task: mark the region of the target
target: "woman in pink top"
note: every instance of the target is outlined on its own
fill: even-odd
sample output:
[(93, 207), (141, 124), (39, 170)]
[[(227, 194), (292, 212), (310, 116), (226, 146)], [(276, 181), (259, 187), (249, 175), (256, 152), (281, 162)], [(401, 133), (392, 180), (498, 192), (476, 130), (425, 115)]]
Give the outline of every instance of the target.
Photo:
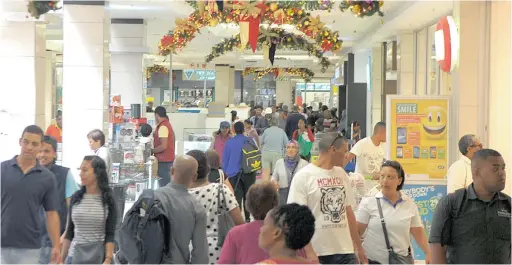
[(219, 130), (213, 133), (213, 140), (210, 146), (210, 149), (214, 150), (219, 154), (220, 158), (220, 164), (222, 164), (222, 158), (225, 144), (232, 136), (229, 123), (230, 122), (224, 121), (220, 123), (220, 127)]
[[(259, 234), (264, 222), (263, 220), (269, 211), (274, 208), (279, 204), (279, 196), (274, 186), (269, 182), (258, 184), (253, 184), (246, 194), (247, 201), (245, 206), (255, 220), (246, 224), (236, 226), (230, 230), (224, 242), (219, 259), (216, 264), (253, 264), (269, 258), (269, 254), (262, 249), (257, 247)], [(297, 252), (302, 257), (312, 261), (317, 261), (318, 259), (311, 246), (309, 245)]]
[(315, 219), (310, 209), (306, 206), (293, 203), (283, 205), (270, 211), (265, 217), (263, 226), (261, 227), (259, 237), (259, 247), (267, 252), (270, 257), (257, 264), (310, 264), (314, 263), (298, 255), (298, 251), (309, 244), (315, 231)]

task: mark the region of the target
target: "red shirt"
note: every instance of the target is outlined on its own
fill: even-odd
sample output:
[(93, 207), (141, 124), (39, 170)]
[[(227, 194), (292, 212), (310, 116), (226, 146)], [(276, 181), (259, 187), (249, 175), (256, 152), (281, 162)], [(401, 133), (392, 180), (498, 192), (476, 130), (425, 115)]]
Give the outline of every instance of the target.
[(163, 152), (157, 153), (155, 155), (156, 159), (157, 157), (158, 162), (173, 162), (175, 158), (175, 141), (174, 132), (171, 125), (167, 119), (165, 119), (165, 120), (158, 124), (158, 125), (154, 133), (154, 146), (155, 148), (161, 145), (160, 136), (159, 135), (159, 131), (160, 127), (164, 126), (167, 127), (168, 133), (167, 137), (163, 136), (162, 138), (167, 138), (167, 147)]
[(58, 127), (59, 126), (55, 124), (51, 124), (47, 129), (45, 134), (51, 136), (55, 138), (58, 143), (62, 143), (62, 129)]

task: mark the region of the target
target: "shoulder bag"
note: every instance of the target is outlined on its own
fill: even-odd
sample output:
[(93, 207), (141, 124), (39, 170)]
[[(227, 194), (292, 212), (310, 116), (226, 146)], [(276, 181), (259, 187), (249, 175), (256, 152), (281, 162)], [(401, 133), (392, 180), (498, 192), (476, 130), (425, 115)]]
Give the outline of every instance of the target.
[[(105, 245), (104, 241), (99, 241), (97, 242), (92, 242), (79, 244), (75, 244), (74, 252), (72, 260), (74, 264), (103, 264), (105, 259)], [(104, 205), (103, 210), (103, 221), (106, 222), (106, 210)]]
[(407, 256), (403, 256), (396, 253), (391, 246), (389, 240), (385, 222), (381, 205), (380, 198), (376, 198), (380, 217), (384, 235), (387, 248), (389, 255), (389, 264), (414, 264), (414, 262), (413, 258), (411, 254), (411, 249), (409, 246), (408, 250), (408, 254)]
[[(229, 231), (229, 230), (235, 226), (235, 224), (227, 208), (227, 203), (224, 191), (224, 180), (225, 182), (224, 172), (221, 170), (219, 170), (220, 179), (218, 187), (217, 202), (217, 213), (218, 221), (218, 235), (217, 246), (221, 248)], [(221, 196), (224, 201), (224, 206), (221, 202)]]

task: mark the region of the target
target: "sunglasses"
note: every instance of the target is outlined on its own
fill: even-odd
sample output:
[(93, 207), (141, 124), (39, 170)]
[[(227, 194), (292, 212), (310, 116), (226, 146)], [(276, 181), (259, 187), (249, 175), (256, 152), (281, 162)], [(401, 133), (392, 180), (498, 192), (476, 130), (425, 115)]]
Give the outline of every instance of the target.
[(342, 139), (344, 138), (342, 134), (341, 133), (337, 133), (337, 135), (331, 144), (330, 147), (334, 147), (334, 143), (335, 144), (337, 140)]

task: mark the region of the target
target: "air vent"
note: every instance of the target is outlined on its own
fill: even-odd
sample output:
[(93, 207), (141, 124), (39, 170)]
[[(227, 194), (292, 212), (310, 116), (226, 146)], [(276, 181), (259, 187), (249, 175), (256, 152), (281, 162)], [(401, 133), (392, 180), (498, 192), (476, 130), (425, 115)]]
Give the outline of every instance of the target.
[(259, 61), (245, 61), (248, 63), (257, 63)]

